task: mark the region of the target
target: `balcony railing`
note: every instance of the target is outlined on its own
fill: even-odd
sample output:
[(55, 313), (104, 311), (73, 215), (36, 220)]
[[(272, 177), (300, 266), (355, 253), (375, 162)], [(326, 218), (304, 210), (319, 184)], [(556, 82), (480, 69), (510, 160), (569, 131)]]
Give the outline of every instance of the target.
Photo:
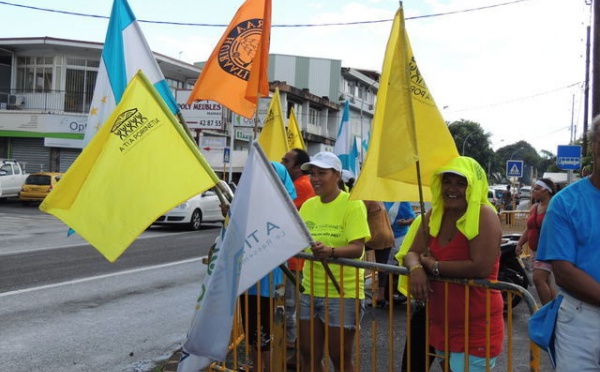
[(86, 113), (89, 111), (92, 92), (85, 93), (83, 92), (52, 90), (43, 92), (30, 90), (11, 90), (8, 92), (4, 91), (0, 91), (0, 110), (28, 110), (61, 113), (67, 112), (72, 113)]

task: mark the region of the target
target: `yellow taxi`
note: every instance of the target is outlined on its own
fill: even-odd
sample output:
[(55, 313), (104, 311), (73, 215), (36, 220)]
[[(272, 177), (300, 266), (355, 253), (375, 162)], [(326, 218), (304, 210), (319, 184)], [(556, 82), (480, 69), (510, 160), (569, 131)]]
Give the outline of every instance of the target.
[(23, 184), (19, 193), (19, 199), (23, 205), (27, 205), (31, 202), (41, 202), (53, 189), (63, 175), (63, 173), (57, 172), (41, 172), (37, 173), (33, 173), (28, 176)]

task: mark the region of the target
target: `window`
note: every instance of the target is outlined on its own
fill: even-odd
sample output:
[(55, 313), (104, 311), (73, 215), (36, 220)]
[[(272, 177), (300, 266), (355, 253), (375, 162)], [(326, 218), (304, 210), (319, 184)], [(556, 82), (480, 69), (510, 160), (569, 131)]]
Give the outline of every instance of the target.
[(53, 57), (17, 57), (16, 87), (18, 91), (23, 93), (36, 92), (49, 92), (53, 90), (53, 75), (54, 61)]
[(308, 123), (312, 125), (318, 126), (320, 124), (319, 121), (319, 111), (313, 108), (309, 108), (309, 116)]
[(184, 87), (184, 85), (182, 81), (174, 80), (176, 79), (165, 78), (166, 81), (174, 97), (175, 97), (177, 88), (178, 89), (183, 89)]
[[(67, 63), (64, 89), (65, 91), (65, 105), (64, 110), (68, 112), (87, 112), (89, 111), (98, 71), (99, 60), (92, 60), (80, 58), (75, 58), (67, 57), (66, 60)], [(57, 67), (57, 73), (60, 71)]]

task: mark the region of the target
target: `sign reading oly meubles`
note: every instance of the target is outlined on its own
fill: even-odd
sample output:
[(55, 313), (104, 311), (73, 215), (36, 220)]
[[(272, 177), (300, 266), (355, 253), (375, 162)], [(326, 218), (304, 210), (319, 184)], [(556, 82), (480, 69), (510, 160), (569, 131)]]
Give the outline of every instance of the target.
[(223, 129), (222, 114), (223, 116), (223, 106), (217, 102), (206, 100), (194, 102), (188, 105), (186, 102), (192, 90), (177, 90), (176, 95), (176, 101), (183, 116), (190, 129)]

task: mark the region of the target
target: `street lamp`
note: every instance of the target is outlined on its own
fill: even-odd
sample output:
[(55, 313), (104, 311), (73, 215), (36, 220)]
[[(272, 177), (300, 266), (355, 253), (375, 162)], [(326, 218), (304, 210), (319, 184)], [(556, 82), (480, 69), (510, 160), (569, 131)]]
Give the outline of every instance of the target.
[(463, 142), (461, 155), (464, 156), (465, 150), (465, 146), (467, 142), (467, 141), (472, 135), (476, 133), (477, 132), (472, 132), (468, 134), (466, 138), (465, 138)]
[(517, 150), (513, 151), (513, 152), (509, 158), (509, 160), (512, 160), (514, 155), (520, 151), (526, 149), (523, 147), (518, 148)]

